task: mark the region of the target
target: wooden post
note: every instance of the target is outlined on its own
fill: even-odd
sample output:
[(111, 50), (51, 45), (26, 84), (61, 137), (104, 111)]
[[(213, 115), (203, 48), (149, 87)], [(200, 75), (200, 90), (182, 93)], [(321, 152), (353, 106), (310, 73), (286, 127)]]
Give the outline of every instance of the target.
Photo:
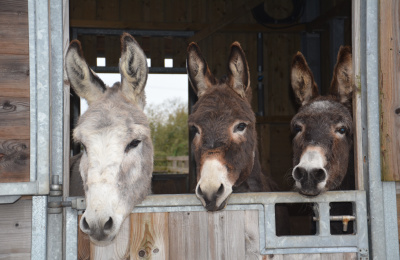
[(379, 25), (380, 35), (379, 39), (380, 53), (379, 61), (380, 67), (379, 73), (380, 82), (379, 86), (380, 92), (380, 120), (381, 158), (382, 180), (387, 181), (400, 181), (400, 90), (400, 73), (399, 69), (400, 63), (400, 35), (399, 31), (400, 21), (399, 22), (400, 5), (397, 0), (380, 0), (380, 21)]

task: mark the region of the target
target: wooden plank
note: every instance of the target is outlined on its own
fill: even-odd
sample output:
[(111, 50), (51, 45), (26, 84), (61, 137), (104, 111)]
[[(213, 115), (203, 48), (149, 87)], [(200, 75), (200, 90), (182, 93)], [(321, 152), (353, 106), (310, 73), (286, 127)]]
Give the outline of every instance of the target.
[(169, 258), (174, 260), (199, 259), (207, 259), (207, 250), (208, 246), (207, 241), (207, 227), (208, 213), (204, 212), (174, 212), (169, 214), (169, 231), (170, 251)]
[(150, 53), (151, 63), (151, 67), (164, 67), (165, 52), (164, 47), (164, 39), (161, 37), (151, 37), (150, 40)]
[(9, 12), (13, 12), (22, 14), (23, 13), (27, 13), (28, 11), (28, 1), (24, 0), (19, 1), (11, 0), (2, 0), (1, 2), (0, 9), (0, 13)]
[(106, 66), (111, 66), (118, 67), (119, 65), (119, 59), (121, 55), (121, 49), (120, 36), (105, 36), (105, 50)]
[[(82, 232), (78, 225), (77, 227), (78, 231), (78, 250), (77, 255), (79, 260), (89, 260), (90, 258), (90, 239), (88, 235)], [(82, 215), (79, 215), (78, 218), (78, 223), (80, 223), (80, 218), (81, 220)]]
[(174, 67), (179, 68), (185, 68), (186, 66), (186, 56), (187, 44), (185, 39), (183, 38), (174, 38), (173, 41), (174, 41), (173, 48), (173, 63)]
[[(208, 217), (209, 251), (208, 255), (208, 259), (245, 259), (245, 247), (244, 224), (244, 211), (223, 211), (221, 212), (210, 212)], [(230, 245), (236, 245), (233, 247)], [(234, 226), (236, 228), (231, 228)]]
[(255, 210), (250, 211), (250, 210), (244, 212), (244, 220), (245, 250), (245, 259), (248, 260), (256, 260), (261, 259), (260, 249), (259, 236), (259, 212)]
[(291, 254), (289, 255), (283, 255), (283, 260), (303, 260), (301, 259), (308, 260), (319, 260), (320, 258), (320, 254)]
[(99, 57), (98, 53), (97, 52), (98, 45), (97, 41), (97, 37), (93, 35), (83, 35), (78, 38), (81, 42), (85, 59), (89, 66), (96, 66), (97, 64), (97, 57)]
[(231, 23), (238, 18), (248, 12), (253, 8), (263, 1), (257, 0), (250, 0), (252, 1), (247, 1), (240, 6), (237, 7), (233, 9), (232, 13), (227, 14), (222, 18), (212, 23), (198, 32), (193, 36), (189, 38), (187, 42), (198, 42), (207, 37), (211, 34), (217, 31), (227, 25)]
[(256, 126), (258, 138), (258, 147), (259, 151), (261, 168), (263, 172), (267, 173), (271, 173), (271, 134), (270, 125), (268, 124), (257, 124)]
[(362, 59), (360, 51), (361, 51), (361, 26), (360, 15), (359, 13), (361, 9), (361, 0), (352, 0), (352, 8), (353, 12), (352, 19), (353, 28), (352, 49), (353, 73), (355, 88), (353, 95), (353, 120), (355, 128), (354, 133), (354, 154), (355, 167), (356, 189), (360, 190), (364, 190), (364, 166), (363, 143), (362, 137), (363, 133), (362, 112), (361, 114), (362, 109), (361, 94), (361, 63)]
[(112, 243), (106, 246), (97, 246), (91, 243), (90, 248), (90, 259), (102, 260), (102, 259), (106, 260), (111, 259), (129, 259), (130, 249), (130, 218), (127, 218), (122, 224), (119, 232), (115, 238)]
[(131, 226), (130, 235), (131, 242), (130, 255), (131, 259), (168, 259), (169, 253), (168, 222), (168, 213), (138, 213), (134, 214), (131, 214), (130, 219)]
[(28, 55), (29, 51), (29, 40), (28, 13), (11, 13), (0, 12), (0, 26), (1, 30), (0, 45), (0, 54), (9, 54)]
[(30, 178), (30, 143), (29, 139), (4, 139), (0, 138), (0, 183), (19, 182), (28, 182)]
[(96, 19), (98, 20), (107, 21), (118, 20), (119, 18), (119, 1), (100, 0), (96, 0)]
[[(102, 21), (89, 21), (92, 22), (99, 22), (105, 25), (112, 26), (114, 26), (110, 28), (128, 29), (126, 28), (135, 29), (139, 29), (136, 27), (136, 23), (142, 21), (141, 1), (124, 0), (120, 0), (120, 20), (122, 21), (106, 21), (108, 22)], [(106, 28), (102, 26), (98, 28)], [(117, 23), (119, 25), (117, 25), (113, 23)], [(136, 22), (134, 23), (131, 22)]]
[(70, 19), (76, 19), (76, 18), (80, 19), (91, 20), (96, 18), (96, 0), (70, 0), (69, 3), (69, 7)]
[(399, 132), (400, 126), (400, 73), (399, 69), (400, 63), (400, 34), (399, 30), (400, 24), (400, 5), (398, 1), (394, 0), (387, 0), (385, 1), (380, 1), (380, 9), (379, 30), (380, 34), (379, 41), (380, 53), (379, 62), (380, 66), (379, 73), (380, 82), (379, 86), (380, 92), (380, 121), (381, 153), (382, 181), (400, 181), (400, 136)]
[(29, 99), (27, 98), (0, 97), (0, 139), (30, 139), (30, 112)]
[(30, 259), (31, 245), (31, 236), (32, 200), (20, 200), (13, 204), (6, 204), (0, 205), (0, 259), (12, 259), (21, 260)]
[(29, 89), (29, 57), (26, 55), (14, 55), (2, 54), (0, 57), (0, 95), (3, 97), (29, 97), (30, 90)]

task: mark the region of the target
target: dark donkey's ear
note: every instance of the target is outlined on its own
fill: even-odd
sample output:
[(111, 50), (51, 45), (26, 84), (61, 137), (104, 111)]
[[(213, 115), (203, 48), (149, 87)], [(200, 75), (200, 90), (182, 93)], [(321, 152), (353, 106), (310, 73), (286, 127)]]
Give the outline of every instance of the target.
[(291, 69), (291, 84), (295, 95), (297, 100), (300, 105), (305, 105), (311, 100), (319, 95), (317, 86), (312, 73), (304, 57), (300, 51), (294, 57), (292, 62)]
[(128, 97), (130, 101), (139, 105), (143, 109), (145, 105), (145, 96), (144, 89), (147, 81), (148, 73), (147, 61), (146, 56), (141, 47), (131, 35), (127, 33), (124, 33), (121, 38), (121, 57), (119, 67), (120, 65), (120, 71), (122, 78), (121, 82), (122, 90), (127, 98)]
[(202, 96), (208, 88), (215, 84), (216, 84), (216, 80), (210, 71), (208, 66), (204, 58), (201, 53), (200, 49), (196, 43), (193, 42), (188, 45), (187, 67), (188, 75), (193, 89), (198, 97)]
[(251, 91), (247, 92), (250, 88), (250, 76), (248, 64), (243, 50), (238, 42), (234, 42), (231, 47), (231, 50), (229, 58), (228, 67), (228, 74), (231, 87), (243, 98), (247, 96), (251, 97)]
[(77, 40), (73, 40), (70, 44), (66, 56), (65, 61), (65, 65), (68, 78), (70, 83), (72, 87), (79, 96), (86, 99), (89, 105), (100, 97), (106, 89), (106, 87), (102, 80), (90, 69), (84, 58), (80, 42)]
[(353, 78), (352, 61), (352, 57), (351, 48), (348, 46), (341, 46), (337, 58), (337, 62), (334, 69), (333, 76), (330, 88), (330, 93), (335, 96), (339, 99), (341, 103), (345, 104), (349, 103), (352, 97), (353, 87)]

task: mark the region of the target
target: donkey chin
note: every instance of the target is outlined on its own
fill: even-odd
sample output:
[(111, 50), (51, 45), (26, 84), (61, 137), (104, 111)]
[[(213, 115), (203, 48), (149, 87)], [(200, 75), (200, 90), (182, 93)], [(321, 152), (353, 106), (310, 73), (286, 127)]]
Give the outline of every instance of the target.
[(205, 161), (202, 167), (200, 176), (201, 176), (196, 188), (196, 194), (202, 203), (205, 208), (209, 211), (216, 211), (224, 209), (227, 204), (227, 201), (232, 192), (232, 185), (228, 178), (228, 172), (225, 166), (216, 159), (212, 159)]

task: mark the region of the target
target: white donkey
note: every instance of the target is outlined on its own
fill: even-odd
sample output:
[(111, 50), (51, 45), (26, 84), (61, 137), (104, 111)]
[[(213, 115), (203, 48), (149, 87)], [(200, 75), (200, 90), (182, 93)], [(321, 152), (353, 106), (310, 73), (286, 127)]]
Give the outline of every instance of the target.
[(111, 88), (105, 85), (102, 81), (89, 67), (84, 59), (80, 42), (76, 40), (72, 41), (66, 55), (66, 71), (71, 85), (77, 94), (87, 100), (90, 108), (81, 116), (73, 133), (74, 140), (81, 143), (84, 149), (79, 167), (86, 199), (86, 209), (80, 221), (80, 227), (83, 232), (89, 235), (92, 241), (98, 244), (106, 244), (114, 239), (125, 219), (137, 204), (141, 202), (151, 191), (151, 180), (153, 168), (153, 149), (148, 121), (143, 111), (145, 104), (145, 96), (144, 89), (146, 84), (148, 71), (145, 54), (139, 45), (131, 35), (124, 33), (121, 38), (122, 52), (120, 62), (121, 83), (117, 82)]

